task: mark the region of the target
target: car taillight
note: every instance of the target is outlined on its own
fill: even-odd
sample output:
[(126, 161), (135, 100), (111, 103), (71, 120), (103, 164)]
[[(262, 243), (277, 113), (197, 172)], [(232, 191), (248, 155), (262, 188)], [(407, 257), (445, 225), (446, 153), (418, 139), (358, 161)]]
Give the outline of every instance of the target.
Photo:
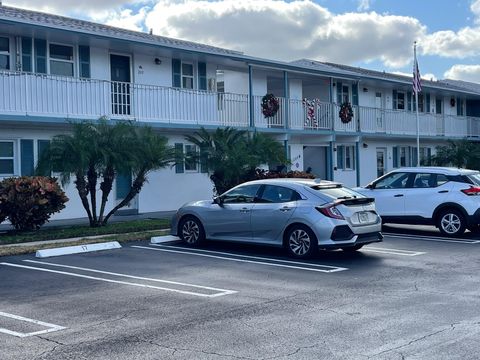
[(324, 215), (331, 218), (338, 219), (344, 219), (343, 215), (341, 213), (336, 207), (335, 205), (328, 205), (330, 206), (320, 207), (316, 207), (316, 209)]
[(469, 196), (475, 196), (480, 195), (480, 187), (471, 187), (467, 189), (462, 189), (461, 191), (465, 194)]

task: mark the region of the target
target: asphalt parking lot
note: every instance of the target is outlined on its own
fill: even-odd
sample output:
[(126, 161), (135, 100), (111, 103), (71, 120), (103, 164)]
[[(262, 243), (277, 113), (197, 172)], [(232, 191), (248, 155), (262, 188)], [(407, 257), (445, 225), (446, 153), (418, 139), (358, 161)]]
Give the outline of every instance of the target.
[(1, 359), (295, 359), (477, 359), (480, 352), (480, 294), (479, 265), (480, 237), (467, 233), (463, 239), (443, 239), (436, 232), (387, 227), (384, 242), (367, 246), (355, 255), (338, 251), (323, 252), (310, 261), (294, 261), (279, 249), (231, 244), (207, 243), (200, 249), (185, 248), (181, 243), (150, 244), (146, 242), (126, 243), (122, 249), (41, 259), (32, 256), (0, 257), (0, 333)]

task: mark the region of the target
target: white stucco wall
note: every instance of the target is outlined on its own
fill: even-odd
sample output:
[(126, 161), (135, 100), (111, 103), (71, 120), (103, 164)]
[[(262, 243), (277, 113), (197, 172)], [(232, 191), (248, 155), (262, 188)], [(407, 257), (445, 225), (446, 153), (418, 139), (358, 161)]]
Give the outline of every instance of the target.
[(225, 92), (227, 93), (248, 94), (249, 89), (248, 78), (248, 73), (244, 73), (227, 70), (224, 70), (224, 80)]
[(290, 147), (290, 160), (292, 164), (291, 165), (290, 169), (292, 170), (303, 171), (304, 169), (304, 164), (303, 145), (301, 144), (291, 144)]

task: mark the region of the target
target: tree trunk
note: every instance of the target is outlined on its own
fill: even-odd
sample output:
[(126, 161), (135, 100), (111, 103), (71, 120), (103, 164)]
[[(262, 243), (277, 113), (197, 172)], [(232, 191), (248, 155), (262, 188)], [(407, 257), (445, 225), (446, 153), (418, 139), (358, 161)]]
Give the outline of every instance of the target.
[(115, 177), (115, 173), (114, 169), (110, 164), (106, 169), (103, 178), (103, 180), (100, 185), (100, 188), (102, 192), (101, 206), (98, 221), (99, 224), (103, 225), (103, 218), (106, 204), (108, 200), (108, 197), (111, 192), (113, 185), (113, 184)]
[(147, 173), (146, 169), (142, 169), (138, 174), (132, 184), (129, 192), (125, 198), (118, 204), (108, 213), (103, 221), (103, 225), (106, 225), (110, 217), (119, 209), (126, 205), (139, 193), (143, 186), (146, 180), (146, 173)]
[(76, 173), (75, 174), (76, 178), (75, 183), (77, 190), (83, 206), (87, 213), (89, 221), (90, 227), (94, 227), (95, 226), (90, 209), (89, 203), (88, 200), (88, 190), (87, 183), (85, 179), (84, 174), (78, 172)]
[(93, 226), (98, 226), (99, 224), (97, 216), (96, 207), (97, 206), (96, 201), (96, 193), (97, 177), (97, 173), (93, 164), (90, 164), (87, 173), (88, 187), (90, 194), (90, 198), (92, 214), (92, 219), (95, 225)]

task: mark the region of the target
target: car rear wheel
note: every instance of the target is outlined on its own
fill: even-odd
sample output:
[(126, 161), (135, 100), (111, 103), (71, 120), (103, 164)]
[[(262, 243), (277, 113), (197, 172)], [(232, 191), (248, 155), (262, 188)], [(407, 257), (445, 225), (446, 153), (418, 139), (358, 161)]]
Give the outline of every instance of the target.
[(360, 245), (356, 245), (352, 247), (350, 247), (342, 248), (343, 251), (348, 253), (352, 253), (361, 249), (364, 245), (365, 244), (358, 244)]
[(448, 209), (441, 212), (437, 220), (437, 226), (442, 234), (449, 236), (459, 236), (463, 234), (466, 228), (466, 220), (462, 213), (455, 209)]
[(205, 240), (205, 232), (201, 223), (197, 218), (193, 217), (188, 217), (181, 220), (179, 228), (179, 235), (182, 240), (189, 246), (197, 246)]
[(291, 256), (298, 258), (308, 258), (312, 256), (317, 252), (318, 248), (318, 244), (317, 239), (315, 235), (311, 229), (306, 226), (302, 225), (295, 225), (289, 229), (286, 238), (286, 246), (288, 251)]

